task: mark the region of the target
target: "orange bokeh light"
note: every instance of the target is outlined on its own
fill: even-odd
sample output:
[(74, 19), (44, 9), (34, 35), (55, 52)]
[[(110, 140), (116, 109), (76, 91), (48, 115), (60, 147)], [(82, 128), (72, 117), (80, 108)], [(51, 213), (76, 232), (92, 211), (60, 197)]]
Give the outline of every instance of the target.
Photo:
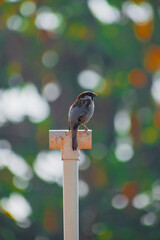
[(105, 169), (103, 167), (97, 166), (96, 167), (92, 167), (91, 170), (91, 174), (90, 176), (92, 184), (96, 187), (99, 188), (106, 186), (106, 185), (108, 181)]
[(129, 198), (127, 199), (132, 200), (137, 193), (138, 191), (138, 186), (136, 182), (129, 182), (125, 183), (122, 190), (123, 194), (124, 194)]
[(154, 123), (157, 128), (160, 128), (160, 111), (159, 111), (155, 113), (154, 116)]
[(57, 219), (56, 217), (56, 213), (55, 215), (52, 211), (51, 212), (48, 208), (45, 213), (43, 221), (44, 225), (44, 228), (49, 232), (57, 231), (58, 227)]
[(146, 41), (150, 39), (152, 35), (154, 27), (153, 22), (154, 21), (149, 21), (147, 22), (135, 24), (134, 28), (135, 32), (135, 34), (137, 38), (138, 39), (142, 41)]
[(147, 77), (146, 79), (146, 75), (145, 72), (139, 69), (135, 69), (131, 71), (129, 75), (129, 80), (132, 85), (136, 87), (143, 87), (145, 85)]
[(160, 69), (160, 46), (152, 46), (148, 52), (145, 59), (145, 65), (148, 70), (148, 71), (153, 72), (158, 71), (156, 70)]
[(141, 130), (141, 126), (140, 121), (137, 115), (135, 114), (137, 113), (133, 113), (131, 116), (131, 127), (130, 132), (133, 140), (134, 146), (139, 146), (141, 142), (141, 138), (140, 134)]

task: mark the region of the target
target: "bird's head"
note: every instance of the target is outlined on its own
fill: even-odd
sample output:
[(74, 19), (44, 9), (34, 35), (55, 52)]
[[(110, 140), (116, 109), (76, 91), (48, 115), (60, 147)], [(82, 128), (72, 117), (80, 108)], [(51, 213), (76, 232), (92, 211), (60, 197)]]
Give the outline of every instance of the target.
[(97, 94), (91, 91), (86, 91), (84, 92), (83, 92), (76, 98), (81, 99), (85, 99), (83, 100), (88, 99), (92, 99), (93, 100), (95, 96), (96, 98)]

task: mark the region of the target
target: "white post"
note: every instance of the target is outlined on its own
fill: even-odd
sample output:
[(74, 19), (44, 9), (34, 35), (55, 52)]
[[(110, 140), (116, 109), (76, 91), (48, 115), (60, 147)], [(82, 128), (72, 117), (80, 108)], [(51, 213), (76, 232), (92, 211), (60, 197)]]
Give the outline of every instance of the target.
[(63, 206), (64, 226), (64, 240), (78, 240), (79, 238), (79, 205), (78, 198), (79, 194), (78, 189), (79, 191), (78, 176), (78, 161), (68, 160), (69, 161), (64, 161), (63, 166), (64, 175), (63, 182)]
[(62, 154), (63, 166), (63, 209), (64, 231), (64, 240), (79, 240), (79, 204), (78, 199), (79, 195), (78, 190), (79, 192), (78, 169), (78, 161), (80, 158), (80, 153), (79, 149), (90, 149), (92, 145), (92, 130), (84, 131), (80, 130), (77, 134), (78, 145), (78, 149), (75, 151), (72, 150), (72, 140), (71, 133), (67, 130), (49, 130), (49, 149), (61, 149)]

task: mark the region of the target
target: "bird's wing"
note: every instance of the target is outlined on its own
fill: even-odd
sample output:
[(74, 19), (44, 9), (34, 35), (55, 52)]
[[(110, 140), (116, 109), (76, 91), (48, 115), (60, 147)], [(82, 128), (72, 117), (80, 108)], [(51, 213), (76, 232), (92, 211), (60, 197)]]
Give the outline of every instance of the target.
[(86, 115), (88, 111), (89, 105), (90, 107), (91, 100), (87, 99), (86, 100), (78, 99), (72, 104), (71, 108), (70, 106), (69, 114), (70, 128), (72, 129), (71, 125), (73, 124), (77, 126), (78, 126), (84, 123), (86, 118)]
[(89, 107), (91, 103), (91, 101), (92, 100), (88, 99), (86, 101), (86, 109), (88, 110)]
[(72, 108), (77, 107), (82, 107), (85, 103), (87, 101), (79, 99), (78, 99), (72, 104)]
[(81, 125), (85, 120), (86, 114), (84, 114), (78, 117), (78, 121)]

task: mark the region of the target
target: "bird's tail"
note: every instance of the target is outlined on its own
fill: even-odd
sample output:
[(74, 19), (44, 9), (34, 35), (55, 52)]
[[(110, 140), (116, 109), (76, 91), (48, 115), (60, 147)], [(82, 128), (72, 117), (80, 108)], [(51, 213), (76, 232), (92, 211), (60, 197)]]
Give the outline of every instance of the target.
[(77, 141), (77, 132), (78, 128), (74, 129), (72, 131), (72, 146), (73, 152), (75, 149), (76, 151), (78, 146)]

